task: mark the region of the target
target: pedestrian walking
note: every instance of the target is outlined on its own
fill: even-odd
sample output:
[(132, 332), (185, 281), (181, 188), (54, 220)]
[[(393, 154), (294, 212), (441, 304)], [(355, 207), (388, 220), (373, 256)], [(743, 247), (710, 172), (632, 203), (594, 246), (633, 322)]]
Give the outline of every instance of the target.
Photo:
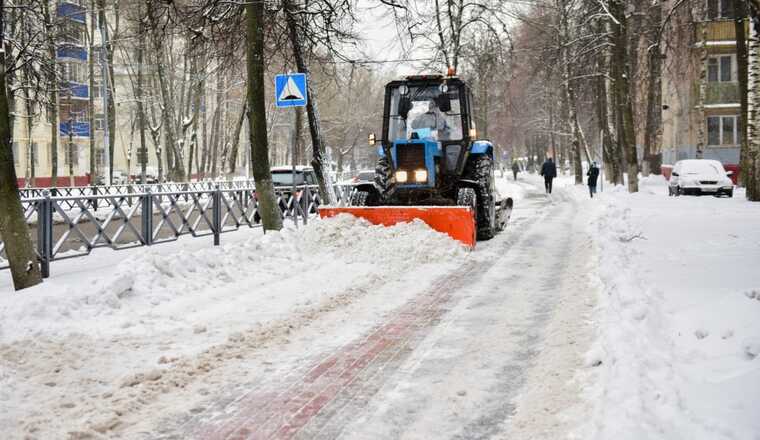
[(552, 158), (548, 157), (541, 167), (540, 175), (544, 177), (546, 191), (548, 195), (552, 193), (552, 184), (553, 180), (557, 175), (557, 170)]
[(587, 183), (589, 187), (590, 197), (591, 195), (591, 199), (597, 191), (596, 186), (597, 188), (597, 183), (600, 171), (596, 162), (594, 161), (591, 165), (587, 173), (588, 178)]
[(512, 164), (512, 170), (514, 177), (515, 182), (517, 179), (518, 172), (520, 171), (520, 168), (518, 163), (515, 159)]

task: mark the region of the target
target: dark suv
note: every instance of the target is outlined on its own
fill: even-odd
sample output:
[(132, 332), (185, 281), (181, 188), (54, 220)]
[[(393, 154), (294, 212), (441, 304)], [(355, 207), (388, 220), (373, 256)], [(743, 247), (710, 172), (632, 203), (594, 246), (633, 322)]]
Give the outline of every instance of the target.
[(296, 166), (295, 173), (293, 173), (293, 167), (282, 166), (284, 167), (273, 167), (271, 170), (272, 178), (275, 188), (292, 187), (294, 182), (294, 175), (296, 186), (311, 185), (317, 185), (317, 181), (315, 173), (312, 167)]
[[(288, 166), (271, 167), (272, 182), (275, 190), (280, 197), (279, 204), (281, 210), (284, 214), (287, 209), (287, 203), (291, 196), (294, 179), (297, 187), (297, 194), (300, 194), (307, 185), (313, 197), (318, 193), (317, 179), (314, 171), (312, 167), (300, 166), (296, 166), (295, 174), (292, 167)], [(304, 197), (301, 201), (303, 210), (306, 210), (308, 201)], [(316, 213), (316, 209), (319, 203), (317, 201), (311, 208), (309, 213)], [(253, 216), (256, 223), (260, 223), (260, 218), (258, 212)]]

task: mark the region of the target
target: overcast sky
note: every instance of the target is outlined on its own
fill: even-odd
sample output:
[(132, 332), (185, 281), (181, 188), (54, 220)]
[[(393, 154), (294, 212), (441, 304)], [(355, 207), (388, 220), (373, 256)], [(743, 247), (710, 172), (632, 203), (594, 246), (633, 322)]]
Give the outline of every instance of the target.
[[(402, 41), (398, 34), (397, 26), (390, 11), (391, 8), (375, 0), (359, 0), (356, 11), (359, 22), (355, 29), (363, 40), (362, 47), (362, 53), (358, 53), (356, 58), (375, 60), (394, 60), (406, 58), (405, 51), (410, 49), (408, 40)], [(394, 72), (398, 76), (408, 74), (417, 73), (416, 68), (407, 63), (387, 63), (377, 67), (390, 72)], [(414, 58), (426, 56), (412, 49), (410, 57)]]

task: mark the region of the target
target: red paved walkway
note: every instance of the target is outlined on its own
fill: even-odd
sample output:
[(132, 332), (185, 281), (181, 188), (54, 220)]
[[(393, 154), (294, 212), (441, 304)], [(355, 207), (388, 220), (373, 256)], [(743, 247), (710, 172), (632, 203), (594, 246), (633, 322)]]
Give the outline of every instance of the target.
[(412, 347), (422, 340), (432, 324), (446, 311), (445, 305), (451, 297), (450, 293), (458, 287), (471, 269), (464, 268), (459, 271), (459, 276), (449, 277), (436, 283), (428, 292), (420, 295), (397, 310), (389, 321), (331, 354), (311, 367), (306, 374), (293, 374), (277, 384), (281, 389), (267, 390), (265, 385), (246, 393), (227, 405), (212, 417), (195, 419), (202, 424), (193, 428), (188, 433), (192, 438), (213, 439), (289, 439), (318, 417), (323, 409), (332, 402), (344, 406), (356, 397), (357, 388), (365, 390), (360, 397), (362, 406), (368, 400), (367, 389), (374, 395), (378, 388), (363, 386), (360, 382), (374, 376), (370, 370), (381, 370), (402, 352), (410, 352)]

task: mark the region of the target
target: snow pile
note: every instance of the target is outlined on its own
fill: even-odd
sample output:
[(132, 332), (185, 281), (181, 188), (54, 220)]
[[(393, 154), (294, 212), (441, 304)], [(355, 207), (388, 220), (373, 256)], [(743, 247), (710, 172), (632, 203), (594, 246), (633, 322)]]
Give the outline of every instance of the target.
[[(312, 272), (326, 271), (325, 276), (350, 284), (353, 273), (340, 275), (354, 265), (366, 265), (359, 270), (385, 277), (401, 276), (428, 263), (444, 263), (463, 258), (467, 253), (459, 243), (418, 221), (389, 227), (375, 226), (348, 215), (342, 215), (332, 219), (314, 221), (296, 231), (290, 223), (280, 232), (269, 232), (263, 236), (259, 231), (251, 231), (251, 237), (234, 243), (230, 234), (224, 235), (222, 246), (213, 247), (208, 244), (198, 249), (189, 250), (182, 247), (172, 252), (167, 252), (168, 244), (124, 252), (105, 251), (115, 262), (102, 273), (89, 272), (69, 282), (55, 282), (55, 289), (49, 289), (51, 281), (24, 291), (24, 295), (0, 295), (0, 342), (8, 342), (19, 338), (80, 331), (89, 332), (94, 328), (106, 333), (154, 331), (158, 328), (171, 328), (188, 309), (194, 312), (201, 302), (227, 289), (226, 298), (244, 292), (253, 295), (266, 286)], [(85, 267), (102, 252), (76, 260), (78, 268)], [(62, 274), (59, 263), (54, 263), (57, 267), (53, 274)], [(304, 286), (292, 287), (292, 292), (299, 292)]]
[(462, 257), (466, 254), (462, 246), (447, 235), (434, 230), (422, 221), (416, 219), (408, 223), (400, 223), (390, 227), (379, 225), (373, 225), (366, 221), (347, 214), (341, 214), (331, 219), (323, 220), (314, 223), (300, 233), (301, 245), (310, 252), (326, 251), (350, 255), (350, 260), (368, 262), (375, 264), (390, 264), (402, 259), (409, 268), (419, 264), (444, 261)]
[(595, 414), (577, 437), (605, 439), (758, 439), (760, 420), (756, 414), (760, 399), (760, 274), (756, 271), (760, 253), (760, 206), (738, 198), (690, 197), (668, 198), (665, 180), (658, 175), (642, 180), (640, 193), (629, 196), (621, 186), (599, 198), (603, 213), (591, 229), (598, 238), (599, 264), (598, 274), (604, 286), (598, 313), (599, 336), (595, 346), (587, 355), (586, 363), (597, 375), (598, 383), (590, 388), (588, 397), (596, 404)]

